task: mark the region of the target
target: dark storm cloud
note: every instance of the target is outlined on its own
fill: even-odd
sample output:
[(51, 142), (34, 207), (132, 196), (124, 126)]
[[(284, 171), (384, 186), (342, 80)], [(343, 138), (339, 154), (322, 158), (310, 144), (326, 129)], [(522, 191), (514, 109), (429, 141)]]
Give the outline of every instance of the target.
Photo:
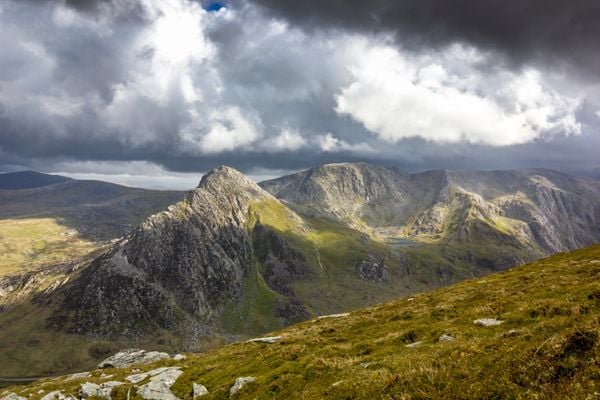
[[(558, 6), (531, 17), (532, 28), (520, 27), (526, 19), (517, 12), (486, 1), (499, 17), (506, 18), (509, 29), (485, 20), (487, 11), (473, 2), (461, 1), (462, 10), (450, 10), (440, 3), (387, 2), (356, 3), (344, 2), (260, 2), (265, 8), (230, 2), (232, 12), (195, 13), (191, 22), (167, 7), (189, 9), (187, 0), (68, 1), (64, 3), (49, 1), (0, 1), (0, 170), (21, 168), (76, 172), (83, 167), (88, 174), (95, 166), (108, 172), (140, 171), (140, 165), (159, 165), (170, 171), (199, 173), (224, 163), (248, 172), (296, 170), (327, 162), (364, 161), (396, 165), (409, 170), (437, 168), (470, 168), (485, 169), (519, 167), (591, 168), (600, 163), (593, 149), (600, 146), (598, 131), (599, 90), (558, 78), (558, 86), (577, 92), (581, 86), (587, 99), (576, 118), (585, 125), (582, 135), (536, 137), (527, 143), (498, 148), (481, 144), (439, 142), (428, 136), (387, 139), (369, 129), (351, 112), (337, 113), (338, 96), (355, 83), (377, 92), (371, 97), (391, 100), (377, 91), (398, 84), (388, 81), (374, 88), (355, 74), (366, 57), (363, 50), (411, 47), (424, 58), (392, 52), (392, 61), (420, 68), (442, 66), (446, 74), (471, 82), (481, 80), (477, 101), (492, 102), (494, 93), (504, 90), (504, 79), (514, 80), (512, 65), (503, 65), (506, 74), (485, 78), (490, 68), (461, 64), (462, 58), (444, 53), (446, 43), (467, 40), (483, 50), (492, 49), (511, 55), (515, 61), (538, 61), (544, 56), (588, 62), (579, 39), (592, 50), (598, 44), (589, 42), (598, 30), (581, 22), (580, 32), (554, 38), (575, 24), (581, 9), (594, 16), (594, 10), (564, 6), (564, 20), (559, 20)], [(210, 132), (216, 138), (239, 135), (233, 143), (218, 143), (215, 151), (202, 147)], [(167, 45), (153, 36), (166, 25)], [(398, 32), (394, 43), (374, 32)], [(252, 125), (257, 137), (245, 138), (244, 124)], [(534, 9), (532, 1), (515, 6), (525, 13)], [(545, 97), (530, 108), (537, 112), (546, 108)], [(291, 26), (272, 18), (274, 14), (287, 17)], [(538, 56), (530, 58), (529, 48), (539, 45)], [(544, 86), (550, 100), (549, 107), (557, 107), (552, 93)], [(494, 65), (498, 60), (496, 54), (482, 61)], [(165, 15), (170, 18), (164, 26), (154, 22)], [(435, 91), (425, 86), (415, 88), (429, 95)], [(573, 43), (572, 54), (558, 49)], [(558, 28), (542, 28), (543, 20)], [(197, 26), (202, 30), (200, 37), (193, 37)], [(173, 32), (183, 37), (168, 38)]]
[(484, 1), (480, 0), (404, 0), (400, 1), (378, 0), (367, 1), (361, 0), (311, 0), (299, 1), (253, 0), (274, 15), (285, 18), (295, 24), (311, 29), (338, 27), (354, 31), (391, 32), (396, 33), (398, 42), (407, 47), (442, 46), (455, 41), (464, 41), (480, 47), (499, 51), (507, 55), (514, 61), (541, 60), (560, 63), (565, 62), (595, 76), (600, 75), (600, 2), (593, 0), (523, 0), (519, 1), (493, 0)]

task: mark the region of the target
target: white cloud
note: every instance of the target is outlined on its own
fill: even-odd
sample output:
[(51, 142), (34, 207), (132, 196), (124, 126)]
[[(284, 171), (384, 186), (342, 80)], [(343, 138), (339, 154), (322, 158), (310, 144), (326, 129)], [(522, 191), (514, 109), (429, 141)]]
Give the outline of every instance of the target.
[[(432, 56), (411, 56), (385, 45), (370, 45), (366, 40), (356, 40), (351, 51), (350, 69), (354, 80), (336, 96), (336, 111), (342, 115), (349, 115), (379, 137), (392, 143), (405, 138), (418, 137), (437, 142), (466, 142), (500, 146), (524, 143), (556, 133), (579, 134), (581, 129), (575, 118), (574, 114), (580, 103), (578, 99), (565, 97), (544, 86), (539, 72), (530, 69), (519, 73), (500, 71), (485, 75), (463, 60), (454, 57), (465, 52), (458, 52), (455, 45), (445, 53)], [(466, 59), (480, 60), (474, 56)], [(498, 89), (498, 80), (503, 84)]]
[(279, 134), (273, 138), (269, 139), (264, 142), (264, 146), (265, 150), (270, 151), (278, 152), (283, 151), (294, 151), (299, 149), (305, 146), (307, 142), (304, 137), (303, 137), (297, 132), (286, 128), (286, 129), (281, 130)]
[(211, 124), (210, 131), (200, 139), (198, 146), (202, 153), (221, 153), (227, 151), (232, 151), (249, 146), (259, 138), (260, 134), (254, 124), (242, 114), (239, 108), (235, 107), (230, 107), (212, 112), (210, 116)]
[(319, 135), (314, 138), (314, 142), (323, 152), (327, 152), (329, 153), (334, 152), (345, 151), (359, 153), (367, 153), (375, 151), (366, 143), (360, 143), (352, 144), (338, 138), (331, 133), (327, 133), (325, 134)]

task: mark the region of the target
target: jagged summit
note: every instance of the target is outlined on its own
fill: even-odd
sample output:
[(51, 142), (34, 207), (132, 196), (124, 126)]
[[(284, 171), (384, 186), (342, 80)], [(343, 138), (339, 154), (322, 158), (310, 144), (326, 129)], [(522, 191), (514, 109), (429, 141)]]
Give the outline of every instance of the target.
[(224, 165), (218, 167), (211, 170), (202, 177), (198, 186), (199, 187), (209, 187), (212, 185), (219, 185), (237, 184), (250, 185), (248, 186), (256, 185), (256, 183), (234, 168)]

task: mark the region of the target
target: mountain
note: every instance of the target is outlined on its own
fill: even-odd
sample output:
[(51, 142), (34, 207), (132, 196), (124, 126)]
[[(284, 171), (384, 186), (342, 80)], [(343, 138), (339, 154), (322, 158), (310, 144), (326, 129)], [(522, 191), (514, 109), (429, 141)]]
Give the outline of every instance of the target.
[(494, 399), (498, 398), (589, 399), (596, 397), (600, 387), (600, 333), (598, 319), (600, 311), (600, 245), (568, 253), (559, 254), (547, 259), (441, 289), (398, 299), (392, 302), (324, 318), (317, 318), (268, 334), (268, 338), (234, 343), (209, 352), (161, 359), (150, 364), (127, 365), (120, 368), (95, 369), (75, 375), (40, 380), (29, 385), (7, 388), (0, 396), (16, 395), (34, 400), (50, 393), (79, 397), (83, 389), (89, 391), (104, 387), (115, 400), (151, 393), (167, 398), (188, 399), (205, 388), (207, 399), (252, 399), (261, 398), (320, 399)]
[(556, 172), (541, 169), (498, 171), (432, 171), (410, 174), (397, 169), (358, 163), (360, 164), (332, 164), (316, 167), (307, 171), (260, 183), (263, 188), (302, 214), (319, 215), (339, 222), (387, 242), (402, 240), (420, 243), (471, 243), (479, 241), (510, 244), (538, 254), (548, 255), (558, 251), (571, 250), (600, 241), (600, 185), (595, 181), (572, 177)]
[(18, 171), (20, 172), (4, 173), (0, 174), (0, 189), (7, 189), (11, 190), (20, 189), (28, 189), (41, 187), (71, 180), (72, 179), (63, 176), (46, 174), (33, 171)]
[[(150, 215), (183, 198), (183, 192), (150, 190), (128, 187), (100, 181), (76, 180), (65, 178), (61, 182), (25, 189), (0, 189), (0, 220), (31, 218), (56, 218), (64, 225), (76, 230), (81, 235), (91, 240), (109, 240), (122, 236)], [(48, 176), (42, 174), (32, 173), (36, 175)]]
[[(90, 257), (48, 272), (40, 282), (23, 284), (4, 299), (10, 311), (0, 314), (0, 353), (10, 354), (10, 362), (26, 363), (38, 354), (53, 351), (44, 369), (65, 370), (96, 361), (117, 344), (145, 343), (164, 349), (205, 349), (216, 344), (280, 328), (314, 316), (343, 312), (498, 271), (562, 250), (600, 241), (600, 183), (544, 170), (496, 171), (492, 172), (437, 171), (409, 174), (393, 168), (361, 164), (331, 164), (257, 185), (237, 171), (224, 166), (205, 174), (197, 188), (166, 210), (152, 216), (113, 245)], [(41, 291), (27, 303), (14, 303), (24, 288), (39, 287)], [(61, 353), (55, 343), (78, 343), (70, 349), (72, 356)], [(32, 315), (27, 326), (16, 323), (23, 314)], [(66, 355), (74, 361), (69, 365), (60, 364)], [(34, 346), (28, 345), (31, 336), (39, 338)]]

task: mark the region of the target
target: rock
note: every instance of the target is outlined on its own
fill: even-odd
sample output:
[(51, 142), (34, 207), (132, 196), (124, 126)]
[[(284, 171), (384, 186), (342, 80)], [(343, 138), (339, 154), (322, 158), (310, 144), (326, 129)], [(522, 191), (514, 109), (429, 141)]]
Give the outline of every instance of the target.
[(75, 397), (71, 396), (66, 396), (60, 391), (56, 390), (49, 393), (42, 397), (41, 398), (40, 400), (77, 400)]
[(193, 399), (209, 394), (209, 392), (205, 386), (201, 384), (193, 383)]
[[(178, 367), (173, 367), (171, 368), (160, 368), (161, 371), (153, 376), (148, 383), (139, 387), (137, 390), (138, 395), (147, 400), (179, 400), (170, 390), (171, 387), (183, 372)], [(152, 375), (155, 370), (147, 373)]]
[(240, 390), (247, 384), (255, 381), (257, 379), (254, 377), (248, 376), (250, 377), (238, 377), (235, 382), (233, 386), (230, 389), (230, 396), (232, 396)]
[(362, 261), (358, 266), (358, 274), (360, 279), (375, 282), (384, 282), (388, 280), (388, 272), (385, 266), (383, 261), (379, 260), (374, 256), (370, 255), (367, 259)]
[(455, 338), (449, 335), (445, 334), (441, 335), (439, 338), (440, 343), (441, 342), (446, 342), (455, 340)]
[(98, 366), (100, 368), (107, 368), (111, 367), (118, 368), (123, 368), (135, 364), (148, 364), (163, 359), (171, 359), (168, 353), (153, 351), (148, 351), (137, 349), (128, 349), (119, 352), (101, 362)]
[(491, 318), (480, 318), (482, 319), (473, 320), (474, 324), (487, 327), (500, 325), (504, 322), (502, 321)]
[(100, 385), (93, 383), (88, 382), (81, 384), (79, 393), (82, 398), (94, 397), (98, 397), (109, 400), (111, 399), (111, 394), (113, 389), (125, 383), (122, 382), (114, 381), (111, 381), (100, 384)]
[(373, 363), (370, 362), (364, 362), (359, 365), (366, 369), (367, 368)]
[(174, 360), (178, 361), (185, 360), (187, 357), (185, 355), (181, 354), (176, 354), (171, 358)]
[(338, 381), (332, 384), (331, 387), (335, 387), (343, 383), (344, 381), (345, 380), (342, 380)]
[(518, 336), (519, 334), (518, 330), (512, 329), (508, 331), (503, 333), (502, 336), (503, 337), (508, 338), (506, 337), (511, 337)]
[[(409, 343), (411, 344), (406, 344), (405, 347), (410, 348), (412, 348), (420, 346), (423, 342), (421, 341), (416, 341), (418, 342)], [(441, 337), (440, 340), (441, 342)], [(443, 336), (445, 336), (444, 334)], [(450, 337), (449, 335), (448, 337)]]
[(100, 384), (100, 385), (97, 396), (105, 399), (110, 400), (112, 391), (115, 388), (125, 383), (122, 382), (114, 381), (111, 381)]
[(94, 383), (87, 382), (82, 384), (81, 383), (79, 394), (82, 398), (86, 398), (94, 396), (97, 396), (99, 388), (99, 385)]
[(9, 393), (3, 397), (0, 398), (0, 400), (27, 400), (26, 398), (19, 396), (16, 393), (12, 392), (10, 393)]
[(348, 313), (339, 313), (337, 314), (332, 314), (320, 316), (317, 317), (317, 320), (319, 320), (331, 318), (341, 318), (346, 317), (350, 314)]
[(149, 375), (144, 373), (139, 373), (141, 374), (136, 374), (130, 375), (124, 378), (127, 380), (127, 381), (135, 384), (140, 382), (146, 379)]
[(263, 343), (270, 343), (268, 344), (274, 343), (282, 339), (282, 336), (272, 336), (272, 337), (252, 338), (254, 339), (247, 340), (246, 343), (256, 342)]
[(84, 378), (86, 378), (90, 376), (90, 373), (88, 372), (83, 372), (81, 373), (72, 374), (68, 376), (67, 376), (65, 380), (68, 381)]

